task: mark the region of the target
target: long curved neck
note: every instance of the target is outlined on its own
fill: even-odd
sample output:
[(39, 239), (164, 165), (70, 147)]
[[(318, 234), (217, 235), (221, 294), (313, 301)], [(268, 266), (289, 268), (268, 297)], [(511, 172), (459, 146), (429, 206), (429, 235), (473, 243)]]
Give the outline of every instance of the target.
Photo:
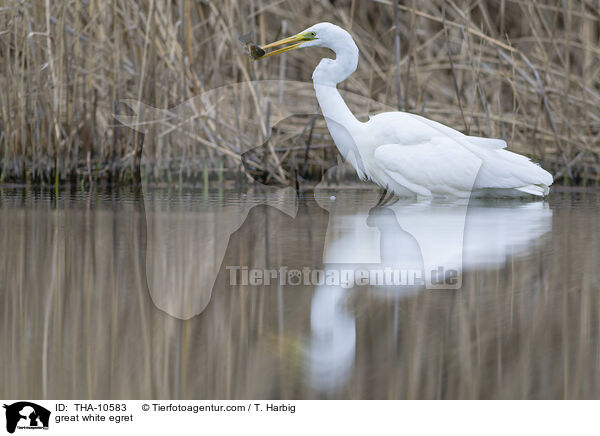
[(340, 125), (348, 129), (355, 127), (360, 124), (345, 103), (337, 89), (336, 85), (350, 76), (356, 70), (358, 62), (358, 48), (348, 33), (347, 38), (333, 47), (328, 47), (336, 53), (336, 60), (326, 58), (321, 61), (314, 71), (313, 76), (313, 82), (319, 104), (324, 116), (328, 122), (329, 128), (329, 119)]

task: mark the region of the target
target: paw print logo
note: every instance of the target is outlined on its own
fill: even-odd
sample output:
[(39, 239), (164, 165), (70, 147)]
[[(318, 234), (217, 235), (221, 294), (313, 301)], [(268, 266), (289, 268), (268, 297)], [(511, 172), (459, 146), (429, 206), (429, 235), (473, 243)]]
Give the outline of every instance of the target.
[(301, 282), (301, 272), (298, 270), (289, 270), (288, 273), (288, 283), (293, 286), (299, 285)]

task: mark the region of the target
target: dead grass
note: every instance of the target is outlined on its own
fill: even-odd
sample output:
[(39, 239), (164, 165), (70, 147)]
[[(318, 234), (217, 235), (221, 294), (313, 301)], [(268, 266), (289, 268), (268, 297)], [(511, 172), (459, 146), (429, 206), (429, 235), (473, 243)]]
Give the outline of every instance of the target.
[[(287, 35), (320, 21), (331, 21), (349, 29), (362, 52), (358, 70), (343, 86), (347, 90), (411, 112), (420, 113), (471, 134), (505, 138), (513, 150), (532, 156), (555, 174), (562, 183), (600, 183), (600, 32), (598, 4), (589, 0), (549, 1), (502, 0), (430, 1), (403, 0), (399, 3), (395, 21), (393, 0), (347, 1), (200, 1), (183, 0), (119, 1), (76, 0), (24, 2), (8, 0), (0, 11), (0, 181), (50, 182), (106, 180), (123, 182), (135, 179), (135, 166), (144, 146), (156, 149), (155, 138), (144, 138), (116, 122), (113, 115), (126, 111), (118, 103), (124, 99), (137, 99), (160, 109), (171, 108), (207, 90), (242, 81), (271, 78), (307, 81), (324, 50), (309, 50), (270, 62), (249, 62), (238, 41), (240, 35), (253, 31), (260, 44), (278, 37), (285, 25)], [(239, 154), (253, 144), (230, 143), (221, 139), (222, 126), (211, 126), (211, 134), (183, 145), (164, 142), (161, 153), (149, 153), (143, 163), (181, 172), (184, 164), (192, 166), (201, 181), (216, 171), (244, 171)], [(280, 179), (300, 173), (309, 178), (335, 159), (335, 149), (321, 123), (315, 128), (307, 163), (303, 164), (304, 147), (297, 153), (266, 153), (263, 162)], [(253, 101), (237, 101), (235, 110), (241, 114), (254, 112)], [(310, 129), (303, 130), (302, 143), (306, 143)], [(292, 147), (289, 142), (272, 147)]]

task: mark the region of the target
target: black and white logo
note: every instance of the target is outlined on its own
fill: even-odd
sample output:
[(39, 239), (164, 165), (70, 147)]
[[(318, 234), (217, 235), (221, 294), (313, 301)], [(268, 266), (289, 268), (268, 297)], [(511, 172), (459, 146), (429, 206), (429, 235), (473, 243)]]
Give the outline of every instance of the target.
[(25, 401), (21, 401), (8, 405), (2, 405), (6, 410), (6, 430), (10, 433), (14, 433), (16, 429), (48, 429), (50, 416), (51, 412), (45, 408), (34, 403)]

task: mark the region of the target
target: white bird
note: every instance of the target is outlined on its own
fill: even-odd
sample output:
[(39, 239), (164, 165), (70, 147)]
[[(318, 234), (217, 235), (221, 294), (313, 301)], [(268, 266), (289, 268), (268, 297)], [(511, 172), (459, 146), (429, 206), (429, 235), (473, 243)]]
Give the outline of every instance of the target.
[[(349, 77), (357, 68), (359, 51), (350, 34), (340, 27), (330, 23), (318, 23), (293, 36), (260, 47), (252, 46), (251, 52), (254, 59), (260, 59), (299, 48), (312, 47), (327, 47), (336, 53), (336, 59), (323, 58), (314, 71), (312, 76), (317, 98), (329, 130), (339, 151), (354, 167), (362, 180), (370, 180), (384, 188), (400, 196), (408, 194), (420, 196), (449, 196), (468, 197), (472, 194), (512, 196), (530, 195), (543, 197), (548, 194), (553, 178), (551, 174), (532, 162), (527, 157), (505, 150), (506, 144), (505, 140), (469, 136), (435, 121), (414, 114), (403, 112), (387, 112), (371, 116), (367, 122), (360, 122), (348, 108), (335, 86)], [(267, 50), (280, 46), (284, 47), (271, 51)]]

